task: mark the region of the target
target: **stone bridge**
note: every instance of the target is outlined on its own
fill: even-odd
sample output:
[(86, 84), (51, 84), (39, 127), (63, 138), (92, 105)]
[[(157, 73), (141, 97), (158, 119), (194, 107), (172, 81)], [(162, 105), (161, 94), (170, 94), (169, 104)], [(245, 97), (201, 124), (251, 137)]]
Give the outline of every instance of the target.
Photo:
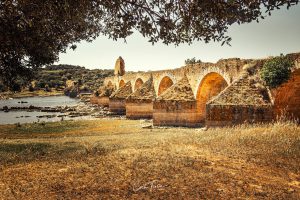
[[(226, 59), (222, 59), (215, 63), (204, 63), (204, 62), (193, 64), (170, 70), (166, 70), (142, 72), (125, 72), (125, 64), (121, 57), (116, 61), (115, 70), (115, 76), (107, 77), (104, 82), (104, 86), (109, 86), (114, 88), (116, 93), (121, 93), (126, 88), (127, 92), (122, 101), (118, 97), (117, 107), (123, 107), (123, 113), (130, 113), (137, 118), (144, 116), (153, 117), (154, 124), (159, 125), (171, 125), (198, 126), (205, 121), (212, 125), (223, 125), (240, 123), (246, 121), (258, 122), (259, 121), (267, 121), (274, 118), (274, 94), (277, 91), (270, 91), (266, 89), (262, 92), (256, 80), (258, 72), (266, 59), (242, 59), (236, 58)], [(150, 78), (153, 89), (153, 94), (152, 103), (148, 105), (144, 105), (142, 101), (137, 102), (133, 105), (127, 99), (130, 94), (139, 93), (141, 100), (143, 95), (139, 90)], [(295, 62), (294, 71), (299, 72), (300, 54), (291, 54), (289, 55)], [(190, 93), (190, 97), (185, 97), (181, 98), (176, 94), (183, 90), (188, 90), (180, 96)], [(113, 95), (107, 98), (107, 103), (110, 107), (114, 107), (108, 101), (115, 101)], [(186, 109), (188, 101), (194, 101)], [(141, 114), (140, 110), (144, 110), (148, 115)], [(176, 104), (177, 107), (171, 109), (171, 104)], [(212, 112), (218, 113), (222, 113), (222, 117), (218, 114), (212, 114)], [(295, 111), (299, 114), (300, 109)], [(100, 98), (106, 97), (103, 94)], [(127, 108), (127, 104), (132, 106)], [(133, 115), (136, 111), (137, 115)]]
[[(172, 85), (177, 83), (180, 80), (186, 75), (188, 79), (194, 94), (195, 98), (202, 84), (203, 87), (205, 81), (215, 82), (220, 81), (224, 82), (228, 85), (239, 76), (242, 71), (243, 66), (253, 61), (254, 60), (242, 60), (237, 58), (221, 60), (216, 63), (201, 63), (190, 65), (184, 66), (180, 68), (169, 70), (154, 71), (142, 72), (129, 72), (121, 76), (116, 75), (116, 76), (106, 78), (104, 82), (105, 86), (106, 85), (112, 84), (118, 89), (123, 86), (128, 82), (131, 82), (132, 90), (134, 91), (140, 87), (143, 83), (147, 81), (152, 74), (156, 95), (158, 96)], [(209, 86), (213, 87), (214, 83)]]

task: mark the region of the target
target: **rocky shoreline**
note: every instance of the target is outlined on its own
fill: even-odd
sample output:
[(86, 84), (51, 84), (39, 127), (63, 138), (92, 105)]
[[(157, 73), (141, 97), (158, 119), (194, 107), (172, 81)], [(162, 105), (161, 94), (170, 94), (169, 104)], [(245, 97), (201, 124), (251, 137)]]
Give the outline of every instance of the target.
[[(88, 103), (84, 102), (80, 102), (78, 105), (74, 106), (67, 106), (45, 107), (39, 107), (31, 105), (27, 106), (20, 106), (16, 107), (16, 106), (12, 107), (4, 106), (0, 109), (0, 111), (7, 112), (24, 111), (29, 112), (33, 112), (35, 111), (43, 113), (48, 113), (48, 115), (41, 115), (36, 117), (41, 118), (52, 118), (56, 117), (63, 118), (73, 118), (86, 116), (90, 116), (94, 118), (101, 118), (114, 115), (113, 113), (109, 112), (108, 108), (106, 107), (102, 107)], [(29, 117), (25, 115), (20, 117)], [(49, 114), (49, 113), (53, 113), (54, 114)]]
[(20, 92), (16, 93), (8, 92), (4, 92), (0, 93), (0, 100), (5, 100), (13, 98), (14, 99), (24, 98), (31, 97), (41, 97), (58, 96), (62, 96), (65, 94), (62, 92), (57, 91), (55, 92), (51, 92), (37, 93), (40, 91), (35, 91), (37, 92)]

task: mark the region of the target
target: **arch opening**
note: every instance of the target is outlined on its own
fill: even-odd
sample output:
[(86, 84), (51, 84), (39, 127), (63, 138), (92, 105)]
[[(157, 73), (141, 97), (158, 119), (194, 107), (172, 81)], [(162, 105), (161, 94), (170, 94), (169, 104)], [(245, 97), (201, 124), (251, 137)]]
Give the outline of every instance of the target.
[(197, 95), (197, 112), (199, 113), (200, 117), (204, 119), (206, 114), (206, 103), (210, 100), (215, 96), (216, 96), (228, 86), (227, 82), (226, 81), (220, 74), (213, 72), (212, 72), (203, 77), (203, 78), (198, 88)]
[(135, 81), (134, 90), (135, 91), (141, 87), (144, 82), (143, 81), (141, 78), (139, 78)]
[(125, 85), (125, 81), (122, 79), (119, 83), (119, 88), (123, 87)]
[(158, 90), (158, 96), (160, 95), (174, 84), (172, 80), (167, 76), (165, 76), (160, 82)]

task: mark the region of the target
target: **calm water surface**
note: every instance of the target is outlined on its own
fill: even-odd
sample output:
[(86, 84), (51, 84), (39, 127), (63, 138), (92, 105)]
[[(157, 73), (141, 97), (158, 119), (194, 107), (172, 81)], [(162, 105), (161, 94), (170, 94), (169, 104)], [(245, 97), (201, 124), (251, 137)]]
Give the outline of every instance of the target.
[[(30, 105), (40, 107), (45, 107), (68, 106), (75, 106), (79, 104), (80, 100), (78, 99), (73, 99), (66, 96), (54, 96), (50, 97), (35, 97), (21, 98), (4, 100), (0, 100), (0, 108), (3, 108), (3, 106), (14, 107), (29, 107)], [(25, 111), (12, 111), (8, 112), (0, 111), (0, 124), (5, 124), (26, 123), (39, 122), (46, 121), (44, 122), (58, 121), (62, 120), (62, 117), (59, 115), (64, 115), (63, 113), (55, 112), (43, 112), (35, 111), (31, 112)], [(75, 119), (73, 120), (84, 119), (90, 119), (90, 116), (85, 116), (72, 118), (65, 116), (63, 119), (66, 120)], [(47, 117), (48, 116), (56, 116), (54, 117)]]
[(74, 106), (78, 104), (80, 100), (67, 97), (68, 96), (51, 96), (49, 97), (32, 97), (20, 98), (4, 100), (0, 100), (0, 108), (4, 107), (2, 106), (15, 107), (28, 107), (31, 105), (39, 107), (50, 107), (63, 106), (67, 105), (70, 106)]

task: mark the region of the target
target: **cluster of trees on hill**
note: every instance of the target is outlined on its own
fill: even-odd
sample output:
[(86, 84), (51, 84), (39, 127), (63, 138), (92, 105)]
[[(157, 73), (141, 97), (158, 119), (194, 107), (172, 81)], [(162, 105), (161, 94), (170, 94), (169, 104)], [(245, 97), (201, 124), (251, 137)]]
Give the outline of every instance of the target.
[[(71, 80), (78, 83), (83, 87), (91, 91), (97, 90), (103, 83), (105, 77), (113, 75), (113, 70), (92, 69), (92, 70), (80, 66), (66, 65), (53, 65), (43, 68), (39, 69), (33, 79), (33, 82), (29, 83), (25, 81), (20, 78), (15, 81), (15, 86), (10, 89), (16, 91), (21, 91), (22, 88), (28, 88), (32, 91), (41, 89), (46, 91), (51, 89), (62, 90), (65, 88), (67, 80)], [(6, 91), (9, 87), (5, 87), (3, 83), (0, 82), (0, 91)]]
[(78, 66), (71, 65), (65, 64), (60, 64), (58, 65), (53, 65), (47, 66), (43, 69), (48, 70), (84, 70), (85, 68), (86, 67)]

